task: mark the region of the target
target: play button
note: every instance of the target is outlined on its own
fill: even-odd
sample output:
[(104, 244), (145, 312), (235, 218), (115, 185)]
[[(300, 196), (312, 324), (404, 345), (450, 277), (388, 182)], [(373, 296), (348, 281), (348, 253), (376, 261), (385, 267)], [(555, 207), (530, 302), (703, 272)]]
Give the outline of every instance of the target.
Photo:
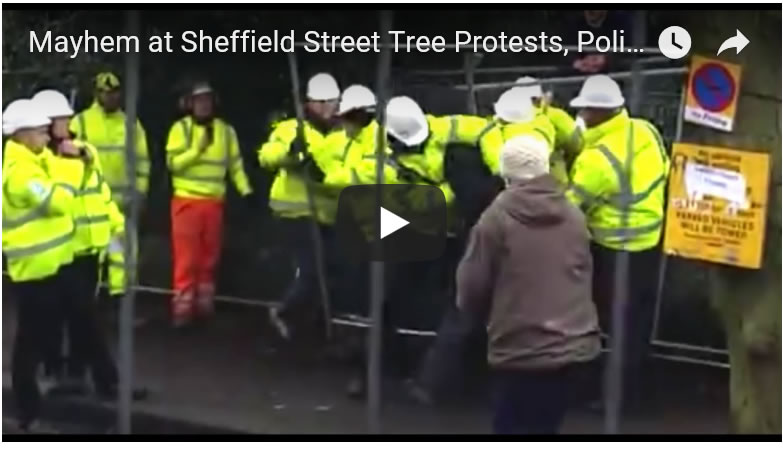
[(446, 205), (444, 195), (438, 187), (426, 185), (395, 185), (381, 185), (380, 193), (375, 185), (365, 185), (351, 186), (342, 190), (339, 197), (336, 228), (338, 241), (342, 252), (352, 258), (381, 261), (417, 261), (438, 259), (445, 248), (446, 218)]
[(384, 238), (411, 223), (383, 207), (380, 207), (380, 239)]

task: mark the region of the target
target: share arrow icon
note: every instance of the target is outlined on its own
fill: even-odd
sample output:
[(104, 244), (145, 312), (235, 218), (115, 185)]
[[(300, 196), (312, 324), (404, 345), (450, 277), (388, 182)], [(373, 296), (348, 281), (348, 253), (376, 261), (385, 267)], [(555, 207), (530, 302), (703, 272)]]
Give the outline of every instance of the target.
[(737, 32), (736, 36), (726, 39), (721, 45), (717, 53), (718, 56), (725, 50), (732, 48), (736, 48), (736, 54), (738, 54), (746, 47), (749, 41), (737, 28)]

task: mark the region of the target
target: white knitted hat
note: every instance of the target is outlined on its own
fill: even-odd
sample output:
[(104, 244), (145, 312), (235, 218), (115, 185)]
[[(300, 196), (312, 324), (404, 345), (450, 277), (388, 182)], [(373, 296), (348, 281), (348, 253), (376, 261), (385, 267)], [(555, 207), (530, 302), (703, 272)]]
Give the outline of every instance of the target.
[(531, 179), (544, 174), (549, 173), (549, 146), (544, 140), (528, 135), (522, 135), (513, 138), (504, 143), (500, 157), (500, 174), (504, 179), (511, 180), (524, 180)]

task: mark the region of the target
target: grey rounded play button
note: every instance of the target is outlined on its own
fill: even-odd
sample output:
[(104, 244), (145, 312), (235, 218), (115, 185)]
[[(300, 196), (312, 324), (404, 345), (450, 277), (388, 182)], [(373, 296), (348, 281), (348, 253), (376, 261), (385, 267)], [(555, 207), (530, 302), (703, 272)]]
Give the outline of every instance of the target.
[(336, 227), (338, 240), (341, 250), (350, 257), (364, 260), (387, 261), (413, 261), (432, 260), (440, 257), (445, 247), (446, 231), (446, 205), (445, 198), (441, 190), (435, 186), (423, 185), (380, 185), (380, 193), (377, 185), (367, 185), (351, 186), (343, 189), (339, 197)]

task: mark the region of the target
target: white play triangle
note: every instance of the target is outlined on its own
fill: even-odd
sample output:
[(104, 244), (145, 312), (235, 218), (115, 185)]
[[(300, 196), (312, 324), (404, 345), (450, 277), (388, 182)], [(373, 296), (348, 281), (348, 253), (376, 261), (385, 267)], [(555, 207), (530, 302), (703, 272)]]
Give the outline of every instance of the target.
[(409, 221), (406, 220), (384, 208), (380, 206), (380, 239), (384, 238), (409, 224)]

